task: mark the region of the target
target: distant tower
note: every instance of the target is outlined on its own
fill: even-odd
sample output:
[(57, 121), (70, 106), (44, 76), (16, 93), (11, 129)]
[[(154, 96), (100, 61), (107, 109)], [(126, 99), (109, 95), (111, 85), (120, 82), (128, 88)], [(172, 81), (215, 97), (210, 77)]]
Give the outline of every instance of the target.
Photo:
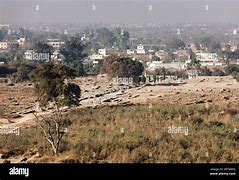
[(67, 35), (68, 33), (68, 31), (66, 30), (64, 30), (64, 35)]

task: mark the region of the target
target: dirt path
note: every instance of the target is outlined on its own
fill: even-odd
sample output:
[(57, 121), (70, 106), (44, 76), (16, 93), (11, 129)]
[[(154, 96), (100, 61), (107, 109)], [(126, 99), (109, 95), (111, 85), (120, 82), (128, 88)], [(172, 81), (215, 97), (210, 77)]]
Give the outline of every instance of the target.
[[(33, 113), (28, 113), (30, 114), (27, 114), (19, 118), (10, 119), (2, 118), (1, 117), (0, 122), (2, 122), (0, 126), (0, 128), (10, 128), (21, 127), (19, 128), (26, 127), (30, 127), (35, 124), (35, 121), (36, 119)], [(52, 112), (45, 112), (41, 113), (38, 113), (38, 115), (47, 115), (51, 113)]]

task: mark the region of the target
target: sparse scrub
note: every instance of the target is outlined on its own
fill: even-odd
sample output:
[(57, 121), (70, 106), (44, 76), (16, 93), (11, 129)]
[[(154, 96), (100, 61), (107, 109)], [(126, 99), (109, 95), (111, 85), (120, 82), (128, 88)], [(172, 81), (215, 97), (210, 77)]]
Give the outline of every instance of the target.
[[(37, 161), (44, 162), (79, 163), (85, 162), (90, 163), (166, 163), (187, 162), (192, 163), (227, 162), (238, 162), (239, 156), (235, 153), (238, 149), (239, 138), (238, 131), (233, 133), (234, 127), (238, 127), (238, 121), (233, 121), (230, 123), (224, 123), (223, 121), (215, 120), (222, 108), (214, 106), (210, 108), (210, 114), (200, 114), (205, 111), (202, 105), (196, 105), (181, 107), (174, 105), (155, 105), (150, 109), (145, 105), (137, 105), (139, 106), (121, 107), (101, 107), (96, 109), (92, 108), (73, 110), (64, 116), (72, 120), (72, 124), (69, 126), (67, 135), (62, 143), (60, 150), (61, 154), (54, 160), (50, 153), (51, 148), (46, 142), (42, 141), (42, 134), (35, 128), (25, 129), (19, 137), (1, 137), (0, 146), (2, 151), (7, 151), (14, 150), (17, 144), (19, 149), (27, 153), (33, 146), (44, 156)], [(189, 130), (188, 137), (181, 134), (171, 134), (167, 132), (170, 125), (179, 126), (187, 126)], [(224, 108), (225, 112), (230, 113), (232, 107)], [(233, 117), (237, 117), (237, 111), (232, 111)]]

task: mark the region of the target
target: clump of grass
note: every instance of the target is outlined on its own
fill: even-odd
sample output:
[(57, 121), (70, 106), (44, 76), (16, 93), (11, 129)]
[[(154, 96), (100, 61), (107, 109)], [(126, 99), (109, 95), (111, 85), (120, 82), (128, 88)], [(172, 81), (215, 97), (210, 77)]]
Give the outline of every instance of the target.
[(197, 125), (199, 125), (203, 123), (204, 122), (203, 118), (196, 116), (198, 117), (193, 117), (191, 118), (192, 124)]
[(180, 146), (184, 149), (188, 149), (190, 147), (190, 143), (186, 140), (185, 139), (181, 139), (178, 141)]
[(224, 123), (219, 121), (214, 120), (209, 122), (209, 127), (220, 127), (224, 126)]

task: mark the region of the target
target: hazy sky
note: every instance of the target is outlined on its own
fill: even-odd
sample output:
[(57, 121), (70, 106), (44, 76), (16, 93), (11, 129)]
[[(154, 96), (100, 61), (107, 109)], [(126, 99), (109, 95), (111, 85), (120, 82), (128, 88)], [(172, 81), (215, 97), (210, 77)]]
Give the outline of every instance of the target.
[(239, 24), (239, 0), (0, 0), (0, 23), (15, 24), (44, 23), (50, 24), (54, 23), (74, 23), (91, 22), (117, 23), (121, 22), (136, 23), (145, 23), (149, 22), (162, 23), (167, 23), (171, 24), (176, 23), (230, 23)]

